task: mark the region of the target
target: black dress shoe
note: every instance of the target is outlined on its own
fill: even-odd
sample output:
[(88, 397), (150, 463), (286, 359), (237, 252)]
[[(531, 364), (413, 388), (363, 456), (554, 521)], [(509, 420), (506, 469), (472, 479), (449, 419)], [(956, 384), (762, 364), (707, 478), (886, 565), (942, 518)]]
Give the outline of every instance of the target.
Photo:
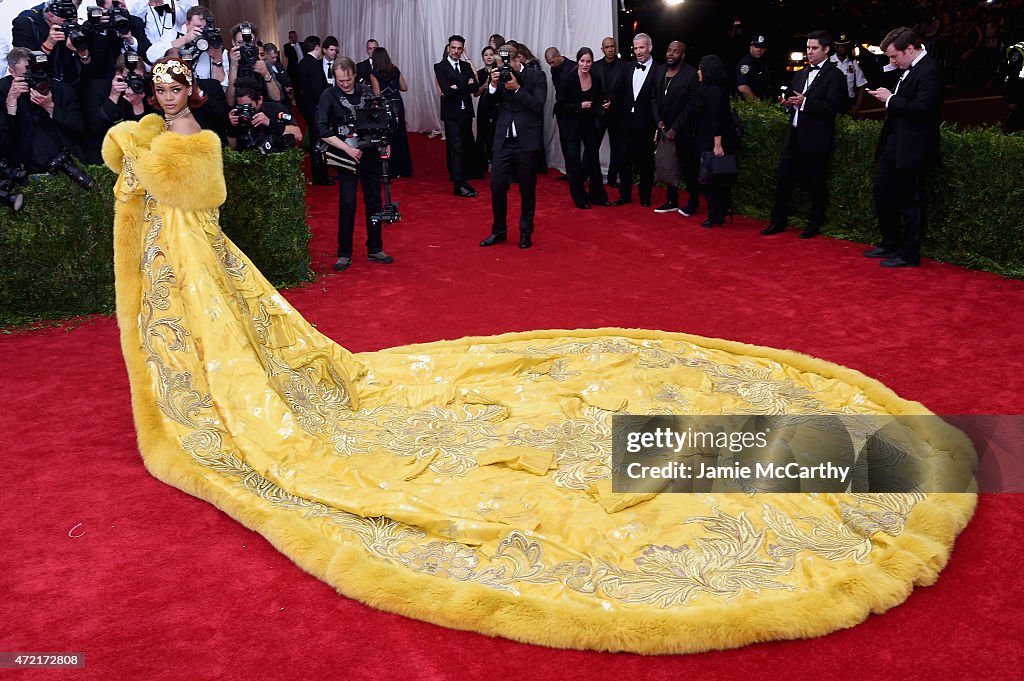
[(888, 268), (896, 268), (917, 267), (919, 266), (919, 262), (907, 260), (898, 255), (895, 255), (890, 258), (880, 261), (880, 266)]
[(557, 177), (556, 176), (556, 181), (569, 181), (569, 179), (567, 175), (562, 175)]
[(628, 204), (632, 202), (632, 199), (628, 197), (620, 197), (611, 203), (612, 206), (619, 206)]
[(820, 230), (817, 228), (805, 228), (799, 235), (799, 239), (810, 239), (815, 237), (820, 234)]
[(643, 207), (650, 207), (651, 203), (650, 199), (644, 200), (642, 199), (639, 204)]
[(701, 227), (706, 228), (712, 228), (718, 226), (720, 226), (724, 223), (721, 221), (716, 222), (710, 219), (707, 219), (700, 224)]
[(766, 228), (761, 230), (759, 234), (766, 235), (772, 235), (784, 232), (787, 226), (775, 224), (771, 224)]
[(520, 235), (519, 246), (522, 249), (527, 249), (532, 246), (532, 242), (531, 235), (528, 234)]
[(507, 240), (507, 233), (491, 233), (488, 237), (481, 241), (479, 245), (482, 247), (488, 247)]
[(881, 258), (886, 259), (894, 257), (896, 252), (880, 247), (875, 247), (863, 253), (863, 256), (869, 258)]
[(593, 201), (591, 205), (595, 205), (605, 207), (609, 207), (613, 205), (611, 202), (606, 199), (605, 200), (599, 201)]
[(589, 203), (576, 203), (575, 206), (579, 209), (589, 209), (591, 208), (591, 204)]
[(478, 196), (478, 192), (467, 185), (463, 185), (455, 188), (453, 194), (456, 196), (470, 198)]

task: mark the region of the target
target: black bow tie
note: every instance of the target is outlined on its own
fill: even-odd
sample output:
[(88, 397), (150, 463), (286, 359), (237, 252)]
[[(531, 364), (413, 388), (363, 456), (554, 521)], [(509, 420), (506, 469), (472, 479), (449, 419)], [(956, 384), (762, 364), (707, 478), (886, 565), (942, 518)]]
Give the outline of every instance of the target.
[(641, 70), (641, 71), (645, 71), (646, 67), (646, 65), (638, 63), (635, 66), (635, 68)]
[(813, 65), (809, 67), (809, 70), (812, 71), (820, 70), (821, 69), (821, 65), (820, 64), (818, 65)]
[(171, 13), (171, 6), (164, 4), (162, 5), (154, 6), (153, 8), (158, 14), (163, 15)]

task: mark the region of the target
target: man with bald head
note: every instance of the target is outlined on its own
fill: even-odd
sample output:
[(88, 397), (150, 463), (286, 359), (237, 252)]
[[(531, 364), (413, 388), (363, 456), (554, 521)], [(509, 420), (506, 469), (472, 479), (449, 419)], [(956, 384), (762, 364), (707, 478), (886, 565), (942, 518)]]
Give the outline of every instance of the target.
[(602, 138), (606, 129), (609, 137), (610, 158), (608, 168), (608, 186), (618, 186), (620, 173), (622, 167), (621, 154), (623, 145), (621, 139), (622, 132), (623, 96), (626, 89), (622, 86), (626, 81), (625, 77), (629, 72), (626, 65), (618, 56), (618, 50), (615, 38), (608, 36), (601, 41), (601, 50), (603, 57), (597, 60), (592, 67), (591, 72), (601, 83), (607, 99), (611, 102), (611, 106), (603, 117), (598, 119)]
[(685, 217), (695, 214), (698, 207), (699, 188), (697, 180), (697, 158), (693, 143), (692, 121), (688, 121), (686, 114), (694, 99), (699, 85), (696, 69), (685, 62), (686, 44), (677, 40), (670, 43), (666, 52), (666, 64), (654, 68), (653, 111), (659, 137), (674, 143), (679, 166), (689, 195), (688, 203), (682, 208), (678, 207), (678, 185), (672, 185), (667, 188), (665, 203), (655, 209), (655, 213), (669, 213), (677, 211)]
[(576, 62), (561, 55), (557, 47), (549, 47), (545, 52), (545, 61), (549, 66), (553, 85), (556, 91), (559, 89), (560, 85), (566, 74), (570, 73), (576, 65)]
[(632, 202), (632, 179), (634, 167), (639, 177), (638, 192), (641, 206), (650, 207), (654, 175), (654, 134), (656, 127), (652, 107), (656, 63), (651, 55), (653, 45), (650, 36), (645, 33), (638, 33), (633, 40), (633, 48), (636, 59), (633, 63), (632, 74), (626, 80), (623, 101), (624, 130), (623, 141), (627, 146), (622, 155), (623, 167), (620, 173), (619, 197), (612, 205), (624, 205)]

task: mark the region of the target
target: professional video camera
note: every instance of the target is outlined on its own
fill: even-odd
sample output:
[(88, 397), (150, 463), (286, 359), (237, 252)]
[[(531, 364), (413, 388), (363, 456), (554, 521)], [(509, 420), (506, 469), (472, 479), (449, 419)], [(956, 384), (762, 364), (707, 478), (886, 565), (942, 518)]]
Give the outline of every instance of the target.
[(130, 19), (131, 15), (126, 8), (114, 6), (106, 9), (97, 6), (87, 7), (87, 29), (94, 31), (102, 31), (113, 28), (121, 37), (130, 35)]
[(125, 52), (125, 57), (126, 73), (124, 78), (130, 90), (137, 94), (141, 94), (145, 92), (146, 79), (144, 75), (144, 69), (139, 54), (134, 51), (130, 50)]
[(44, 95), (48, 94), (50, 90), (50, 81), (46, 70), (48, 59), (46, 53), (39, 51), (32, 51), (29, 58), (28, 67), (24, 74), (26, 84), (32, 89)]
[(501, 61), (499, 68), (499, 81), (504, 83), (511, 81), (514, 77), (511, 64), (510, 51), (507, 46), (501, 46), (498, 50), (498, 55)]
[(22, 166), (10, 164), (5, 160), (0, 159), (0, 203), (6, 204), (15, 211), (21, 210), (24, 200), (23, 194), (14, 191), (17, 185), (25, 185), (28, 181), (28, 173)]
[(55, 174), (59, 171), (64, 173), (71, 179), (84, 189), (89, 190), (95, 186), (95, 180), (83, 172), (75, 163), (73, 158), (66, 152), (62, 151), (49, 161), (48, 168), (49, 172)]
[(397, 124), (397, 117), (390, 99), (382, 96), (370, 96), (363, 99), (359, 106), (355, 107), (355, 115), (354, 130), (360, 141), (360, 146), (367, 145), (382, 147), (390, 145), (390, 134)]

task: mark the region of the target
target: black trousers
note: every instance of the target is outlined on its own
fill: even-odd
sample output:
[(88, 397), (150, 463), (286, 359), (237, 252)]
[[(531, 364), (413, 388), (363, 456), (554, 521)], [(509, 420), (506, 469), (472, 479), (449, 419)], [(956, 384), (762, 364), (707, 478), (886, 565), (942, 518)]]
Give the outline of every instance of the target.
[[(699, 159), (694, 146), (692, 138), (688, 139), (677, 136), (676, 140), (676, 148), (680, 169), (680, 173), (689, 197), (688, 204), (695, 209), (699, 201), (700, 187), (698, 180)], [(678, 186), (668, 186), (666, 193), (666, 201), (678, 204)]]
[(520, 193), (520, 214), (519, 225), (520, 235), (530, 235), (534, 230), (534, 219), (536, 204), (536, 159), (539, 151), (524, 151), (516, 140), (505, 140), (501, 148), (493, 152), (491, 179), (492, 211), (493, 215), (492, 234), (506, 234), (507, 228), (508, 194), (513, 176), (516, 178)]
[(781, 155), (777, 170), (775, 196), (770, 221), (773, 225), (786, 226), (789, 218), (792, 195), (798, 180), (802, 180), (808, 190), (811, 201), (811, 209), (807, 219), (807, 229), (820, 230), (825, 220), (827, 197), (827, 176), (829, 156), (828, 152), (816, 153), (800, 152), (798, 138), (799, 127), (790, 131), (790, 135)]
[(877, 160), (873, 188), (879, 225), (882, 237), (879, 246), (896, 253), (905, 260), (916, 263), (920, 261), (920, 248), (926, 234), (925, 197), (927, 170), (923, 164), (906, 168), (896, 168), (896, 154), (885, 149)]
[(641, 202), (650, 202), (654, 178), (654, 153), (655, 149), (654, 136), (655, 128), (636, 123), (637, 115), (632, 114), (626, 117), (626, 127), (619, 139), (624, 146), (621, 152), (620, 160), (622, 164), (619, 187), (620, 197), (632, 198), (632, 188), (634, 171), (638, 176), (638, 192)]
[[(581, 116), (575, 121), (565, 121), (563, 151), (565, 156), (566, 170), (569, 180), (571, 198), (576, 205), (592, 202), (601, 203), (607, 201), (607, 193), (604, 187), (599, 156), (602, 133), (591, 116)], [(564, 131), (560, 123), (560, 134)]]
[(474, 144), (472, 129), (472, 111), (468, 108), (460, 112), (459, 118), (444, 121), (446, 144), (446, 158), (450, 179), (456, 187), (462, 186), (466, 182), (468, 169), (464, 167), (467, 154), (472, 148)]
[(369, 255), (383, 250), (381, 223), (372, 221), (371, 216), (382, 211), (381, 186), (381, 161), (377, 149), (364, 150), (356, 175), (341, 171), (338, 179), (339, 193), (338, 248), (338, 257), (351, 257), (352, 253), (356, 206), (357, 184), (362, 186), (367, 236), (366, 247)]
[(598, 147), (603, 139), (605, 132), (607, 132), (609, 143), (609, 162), (607, 175), (609, 184), (617, 184), (621, 181), (622, 165), (621, 157), (623, 149), (621, 138), (622, 134), (622, 129), (619, 121), (606, 114), (605, 118), (599, 122), (599, 132)]
[(317, 133), (317, 107), (311, 110), (306, 109), (301, 112), (307, 123), (309, 135), (309, 145), (311, 161), (310, 168), (312, 181), (316, 183), (324, 183), (329, 179), (328, 170), (328, 165), (324, 162), (320, 160), (321, 156), (313, 151), (320, 139)]

